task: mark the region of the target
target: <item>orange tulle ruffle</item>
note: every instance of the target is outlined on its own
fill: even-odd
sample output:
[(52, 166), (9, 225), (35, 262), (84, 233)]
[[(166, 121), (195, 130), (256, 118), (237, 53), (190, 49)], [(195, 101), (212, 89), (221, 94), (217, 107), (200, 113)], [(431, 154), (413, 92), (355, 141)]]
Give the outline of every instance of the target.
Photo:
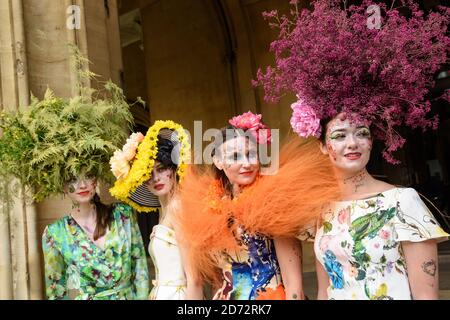
[(230, 216), (226, 208), (229, 201), (223, 198), (224, 193), (220, 184), (214, 177), (212, 172), (199, 172), (197, 167), (191, 166), (187, 168), (185, 177), (180, 191), (181, 209), (178, 214), (179, 230), (179, 241), (183, 241), (188, 253), (187, 259), (192, 269), (197, 271), (202, 279), (206, 279), (215, 284), (219, 285), (221, 281), (220, 277), (220, 270), (217, 269), (217, 263), (216, 258), (220, 256), (224, 250), (238, 250), (238, 245), (228, 226)]
[(321, 208), (328, 202), (338, 200), (340, 193), (329, 158), (321, 153), (318, 141), (314, 139), (306, 140), (293, 137), (281, 148), (278, 174), (263, 176), (249, 187), (243, 190), (233, 207), (233, 213), (237, 220), (250, 232), (258, 232), (273, 237), (289, 237), (298, 235), (301, 229), (315, 222), (321, 212)]
[(188, 168), (180, 193), (182, 209), (179, 214), (180, 230), (180, 239), (185, 242), (188, 249), (188, 259), (193, 268), (197, 270), (203, 278), (218, 283), (218, 266), (215, 258), (225, 250), (235, 250), (239, 249), (237, 242), (229, 227), (230, 216), (249, 233), (259, 233), (272, 237), (294, 237), (305, 227), (316, 221), (320, 214), (322, 206), (328, 202), (339, 199), (339, 189), (328, 157), (321, 153), (317, 140), (306, 140), (295, 137), (291, 137), (280, 150), (279, 167), (278, 172), (274, 175), (262, 175), (250, 186), (246, 187), (237, 199), (231, 200), (225, 196), (222, 187), (210, 170), (201, 171), (194, 167)]

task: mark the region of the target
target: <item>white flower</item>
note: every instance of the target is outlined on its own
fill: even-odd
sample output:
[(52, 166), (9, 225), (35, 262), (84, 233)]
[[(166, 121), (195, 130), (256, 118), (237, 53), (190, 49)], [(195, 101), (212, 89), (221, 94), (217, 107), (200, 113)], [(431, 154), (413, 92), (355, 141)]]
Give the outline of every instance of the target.
[(117, 179), (120, 179), (125, 177), (128, 175), (130, 168), (128, 161), (125, 156), (124, 152), (117, 150), (119, 151), (115, 151), (113, 156), (110, 160), (111, 171)]
[(117, 179), (125, 178), (129, 174), (130, 166), (129, 162), (134, 159), (138, 145), (144, 140), (144, 135), (139, 132), (138, 133), (134, 133), (130, 135), (122, 149), (123, 150), (118, 150), (114, 152), (113, 156), (110, 160), (111, 170), (114, 175)]

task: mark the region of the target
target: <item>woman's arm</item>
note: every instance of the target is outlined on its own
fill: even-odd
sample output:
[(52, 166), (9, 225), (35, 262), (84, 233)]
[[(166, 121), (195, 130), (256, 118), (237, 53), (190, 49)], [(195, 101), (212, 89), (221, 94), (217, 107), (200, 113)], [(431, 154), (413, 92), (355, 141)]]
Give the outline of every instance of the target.
[(67, 290), (66, 271), (66, 266), (63, 257), (57, 247), (54, 240), (47, 227), (44, 231), (42, 239), (42, 244), (44, 256), (45, 282), (47, 299), (52, 300), (69, 299)]
[(412, 298), (415, 300), (421, 300), (425, 299), (430, 300), (438, 299), (439, 291), (438, 264), (437, 244), (435, 240), (428, 240), (421, 242), (411, 242), (407, 241), (401, 242), (405, 258)]
[(143, 242), (139, 227), (136, 219), (133, 213), (130, 208), (131, 238), (131, 272), (132, 274), (131, 279), (135, 294), (135, 300), (147, 300), (149, 293), (149, 275), (148, 268), (147, 259)]
[(327, 273), (324, 269), (321, 263), (316, 259), (316, 270), (318, 286), (318, 291), (317, 300), (327, 300), (328, 298), (327, 290), (329, 286), (329, 277)]
[[(186, 300), (204, 300), (203, 283), (201, 277), (191, 264), (188, 257), (189, 249), (186, 242), (179, 238), (177, 238), (177, 242), (186, 278)], [(174, 230), (176, 236), (180, 236), (180, 229), (179, 222), (176, 216), (180, 214), (181, 203), (179, 199), (178, 194), (174, 194), (174, 195), (170, 204), (170, 210), (168, 210), (171, 214), (168, 216), (169, 222)]]
[(304, 299), (303, 285), (302, 280), (302, 272), (301, 249), (301, 243), (295, 238), (275, 238), (274, 241), (276, 252), (286, 293), (286, 299), (289, 300)]
[[(181, 259), (185, 273), (187, 285), (186, 296), (186, 300), (203, 300), (204, 298), (203, 286), (203, 282), (200, 275), (196, 271), (190, 262), (188, 257), (188, 247), (186, 243), (180, 239), (177, 239), (177, 241), (180, 252)], [(173, 226), (176, 235), (179, 235), (179, 228), (176, 222)]]
[(189, 263), (189, 259), (187, 258), (188, 250), (187, 246), (179, 243), (179, 247), (185, 273), (187, 283), (186, 298), (188, 300), (201, 300), (204, 298), (203, 287), (203, 282), (198, 274), (194, 269), (192, 265)]

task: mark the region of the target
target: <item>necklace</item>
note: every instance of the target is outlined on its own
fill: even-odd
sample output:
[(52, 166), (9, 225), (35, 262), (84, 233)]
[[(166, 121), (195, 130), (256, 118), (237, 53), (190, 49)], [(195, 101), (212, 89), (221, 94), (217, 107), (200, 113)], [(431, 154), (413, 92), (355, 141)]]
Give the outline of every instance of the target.
[(354, 186), (354, 192), (356, 193), (358, 190), (358, 188), (364, 185), (364, 180), (366, 176), (366, 172), (364, 171), (362, 171), (351, 177), (347, 178), (343, 180), (344, 185), (349, 184), (353, 184)]

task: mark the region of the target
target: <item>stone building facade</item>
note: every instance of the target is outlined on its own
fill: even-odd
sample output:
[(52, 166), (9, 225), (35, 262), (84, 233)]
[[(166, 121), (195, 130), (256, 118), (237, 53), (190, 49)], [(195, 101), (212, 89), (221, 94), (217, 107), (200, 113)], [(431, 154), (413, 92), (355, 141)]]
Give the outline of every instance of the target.
[[(192, 132), (194, 120), (201, 120), (204, 128), (221, 128), (231, 116), (250, 110), (262, 114), (266, 123), (273, 128), (280, 128), (282, 138), (289, 132), (290, 105), (294, 100), (294, 96), (286, 96), (276, 106), (264, 102), (262, 90), (250, 85), (258, 68), (273, 63), (273, 56), (268, 50), (269, 44), (276, 34), (262, 17), (262, 12), (277, 9), (284, 13), (289, 11), (289, 0), (8, 0), (1, 0), (0, 5), (0, 109), (13, 110), (29, 104), (30, 92), (41, 98), (48, 86), (58, 95), (66, 97), (76, 94), (75, 75), (71, 68), (68, 44), (76, 44), (92, 63), (87, 67), (103, 79), (111, 79), (122, 87), (128, 99), (132, 101), (140, 95), (147, 103), (147, 109), (135, 107), (133, 111), (138, 128), (145, 128), (156, 119), (171, 119), (182, 124)], [(0, 299), (44, 299), (42, 257), (40, 237), (45, 226), (62, 216), (70, 208), (67, 200), (56, 197), (37, 204), (30, 204), (18, 199), (13, 207), (2, 206), (0, 213)], [(381, 164), (374, 165), (378, 174), (391, 182), (407, 185), (418, 183), (430, 175), (430, 159), (437, 165), (444, 182), (449, 183), (449, 170), (450, 122), (448, 112), (442, 110), (444, 117), (440, 132), (429, 137), (434, 156), (428, 159), (426, 153), (417, 155), (407, 148), (398, 156), (404, 160), (401, 167), (393, 167)], [(312, 250), (308, 246), (305, 250), (305, 271), (313, 269)], [(444, 89), (449, 87), (448, 78), (439, 83)], [(424, 1), (430, 6), (440, 1)], [(423, 140), (421, 135), (414, 139)], [(99, 85), (92, 81), (91, 86)]]

